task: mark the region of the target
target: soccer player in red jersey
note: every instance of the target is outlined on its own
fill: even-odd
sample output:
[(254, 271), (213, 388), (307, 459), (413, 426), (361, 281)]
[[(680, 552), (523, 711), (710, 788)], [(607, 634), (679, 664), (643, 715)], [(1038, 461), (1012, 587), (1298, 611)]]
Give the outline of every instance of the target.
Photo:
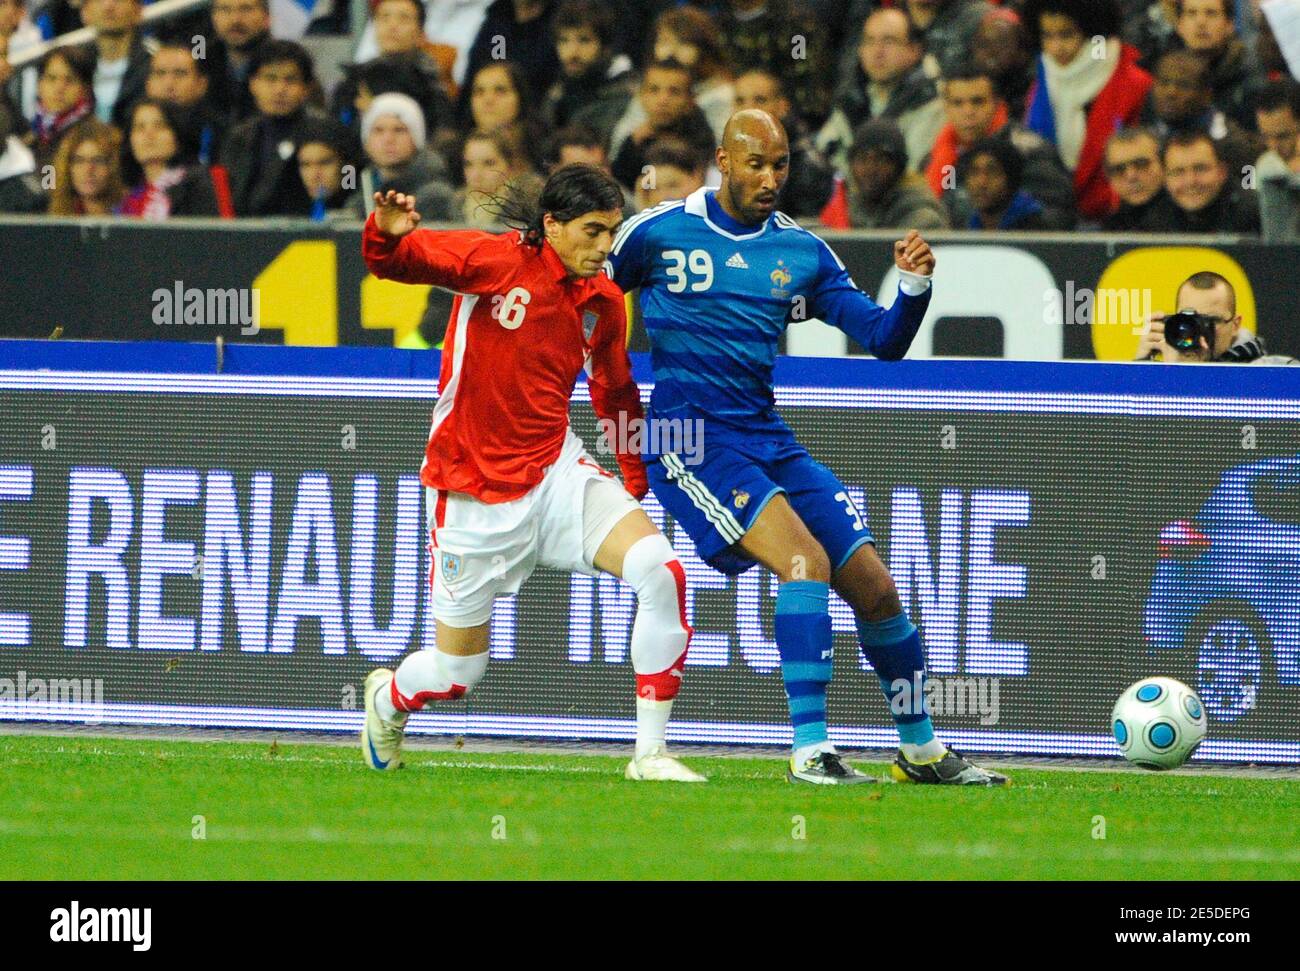
[(376, 208), (363, 229), (363, 254), (369, 269), (380, 278), (445, 287), (456, 292), (443, 352), (439, 392), (421, 473), (428, 499), (437, 646), (409, 654), (395, 671), (379, 668), (365, 679), (366, 717), (360, 740), (367, 765), (380, 770), (397, 768), (407, 715), (433, 701), (460, 698), (484, 676), (488, 661), (490, 614), (496, 596), (515, 592), (538, 564), (574, 572), (615, 574), (635, 588), (638, 604), (630, 650), (637, 683), (637, 749), (624, 774), (636, 780), (703, 781), (702, 777), (666, 753), (665, 728), (682, 675), (691, 629), (686, 619), (684, 571), (670, 545), (637, 502), (649, 489), (640, 454), (613, 441), (623, 485), (593, 460), (568, 426), (569, 401), (579, 372), (586, 369), (594, 409), (607, 429), (636, 428), (644, 416), (626, 352), (626, 318), (622, 291), (601, 272), (622, 217), (623, 196), (615, 180), (590, 165), (568, 165), (554, 172), (535, 201), (513, 193), (502, 201), (502, 215), (522, 228), (506, 233), (422, 230), (412, 197), (391, 191), (375, 195)]

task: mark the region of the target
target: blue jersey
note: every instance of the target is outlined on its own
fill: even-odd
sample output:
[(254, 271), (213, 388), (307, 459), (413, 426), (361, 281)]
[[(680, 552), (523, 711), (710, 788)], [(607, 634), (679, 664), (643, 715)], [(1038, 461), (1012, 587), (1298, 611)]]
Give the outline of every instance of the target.
[(790, 321), (818, 318), (845, 331), (876, 357), (898, 359), (905, 354), (925, 315), (931, 292), (912, 297), (902, 291), (887, 311), (856, 287), (840, 260), (825, 242), (783, 213), (774, 211), (761, 226), (743, 226), (725, 214), (711, 189), (700, 189), (684, 200), (664, 203), (630, 218), (617, 235), (605, 270), (623, 290), (640, 289), (639, 301), (650, 341), (655, 384), (650, 410), (658, 418), (708, 418), (710, 433), (779, 431), (785, 428), (774, 409), (773, 375), (779, 339)]

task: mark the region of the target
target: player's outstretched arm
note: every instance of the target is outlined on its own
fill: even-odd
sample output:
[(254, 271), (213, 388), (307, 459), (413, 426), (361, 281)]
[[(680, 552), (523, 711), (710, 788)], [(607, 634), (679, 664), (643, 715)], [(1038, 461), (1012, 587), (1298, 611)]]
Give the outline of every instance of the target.
[(937, 262), (929, 246), (916, 230), (910, 230), (903, 239), (894, 244), (895, 263), (901, 274), (900, 293), (887, 311), (857, 288), (838, 259), (822, 241), (821, 273), (812, 306), (814, 315), (839, 328), (859, 342), (868, 352), (883, 360), (897, 360), (904, 357), (921, 325), (929, 304), (931, 289), (930, 280)]
[(377, 277), (407, 283), (436, 285), (467, 293), (487, 293), (509, 273), (511, 264), (491, 234), (468, 230), (425, 231), (414, 232), (421, 220), (413, 196), (391, 191), (374, 194), (375, 208), (365, 223), (362, 241), (363, 256), (369, 270)]

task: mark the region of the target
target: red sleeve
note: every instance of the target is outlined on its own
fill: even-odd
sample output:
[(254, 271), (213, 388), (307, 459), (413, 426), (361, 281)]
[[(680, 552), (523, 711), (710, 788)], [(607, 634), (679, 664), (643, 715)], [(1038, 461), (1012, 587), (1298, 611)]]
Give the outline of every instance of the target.
[[(626, 349), (627, 327), (625, 307), (621, 293), (618, 297), (611, 296), (601, 302), (601, 316), (589, 364), (589, 386), (594, 410), (598, 418), (608, 422), (607, 429), (626, 430), (638, 442), (644, 436), (631, 434), (642, 423), (644, 415), (637, 385), (631, 374), (631, 363)], [(648, 492), (648, 481), (640, 451), (626, 451), (627, 441), (608, 441), (615, 452), (626, 490), (640, 501)]]
[(461, 292), (472, 293), (493, 292), (499, 288), (511, 263), (504, 259), (503, 244), (509, 245), (505, 237), (479, 231), (461, 230), (440, 231), (417, 229), (401, 237), (395, 237), (379, 230), (373, 212), (366, 221), (362, 239), (363, 256), (368, 268), (376, 277), (414, 284), (430, 284)]

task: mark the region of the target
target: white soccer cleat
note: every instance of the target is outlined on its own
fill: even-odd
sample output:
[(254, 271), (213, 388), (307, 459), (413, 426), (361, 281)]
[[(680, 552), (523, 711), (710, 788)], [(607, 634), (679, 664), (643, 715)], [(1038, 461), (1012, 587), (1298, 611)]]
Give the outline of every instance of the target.
[(644, 781), (704, 782), (708, 779), (687, 767), (677, 759), (671, 756), (661, 747), (655, 747), (639, 758), (635, 758), (628, 763), (625, 772), (625, 778), (629, 780)]
[(394, 718), (385, 719), (379, 710), (375, 699), (378, 691), (389, 691), (395, 673), (389, 669), (381, 668), (370, 672), (365, 681), (365, 718), (360, 735), (363, 758), (369, 767), (378, 771), (396, 770), (402, 767), (400, 751), (407, 714), (399, 712)]

